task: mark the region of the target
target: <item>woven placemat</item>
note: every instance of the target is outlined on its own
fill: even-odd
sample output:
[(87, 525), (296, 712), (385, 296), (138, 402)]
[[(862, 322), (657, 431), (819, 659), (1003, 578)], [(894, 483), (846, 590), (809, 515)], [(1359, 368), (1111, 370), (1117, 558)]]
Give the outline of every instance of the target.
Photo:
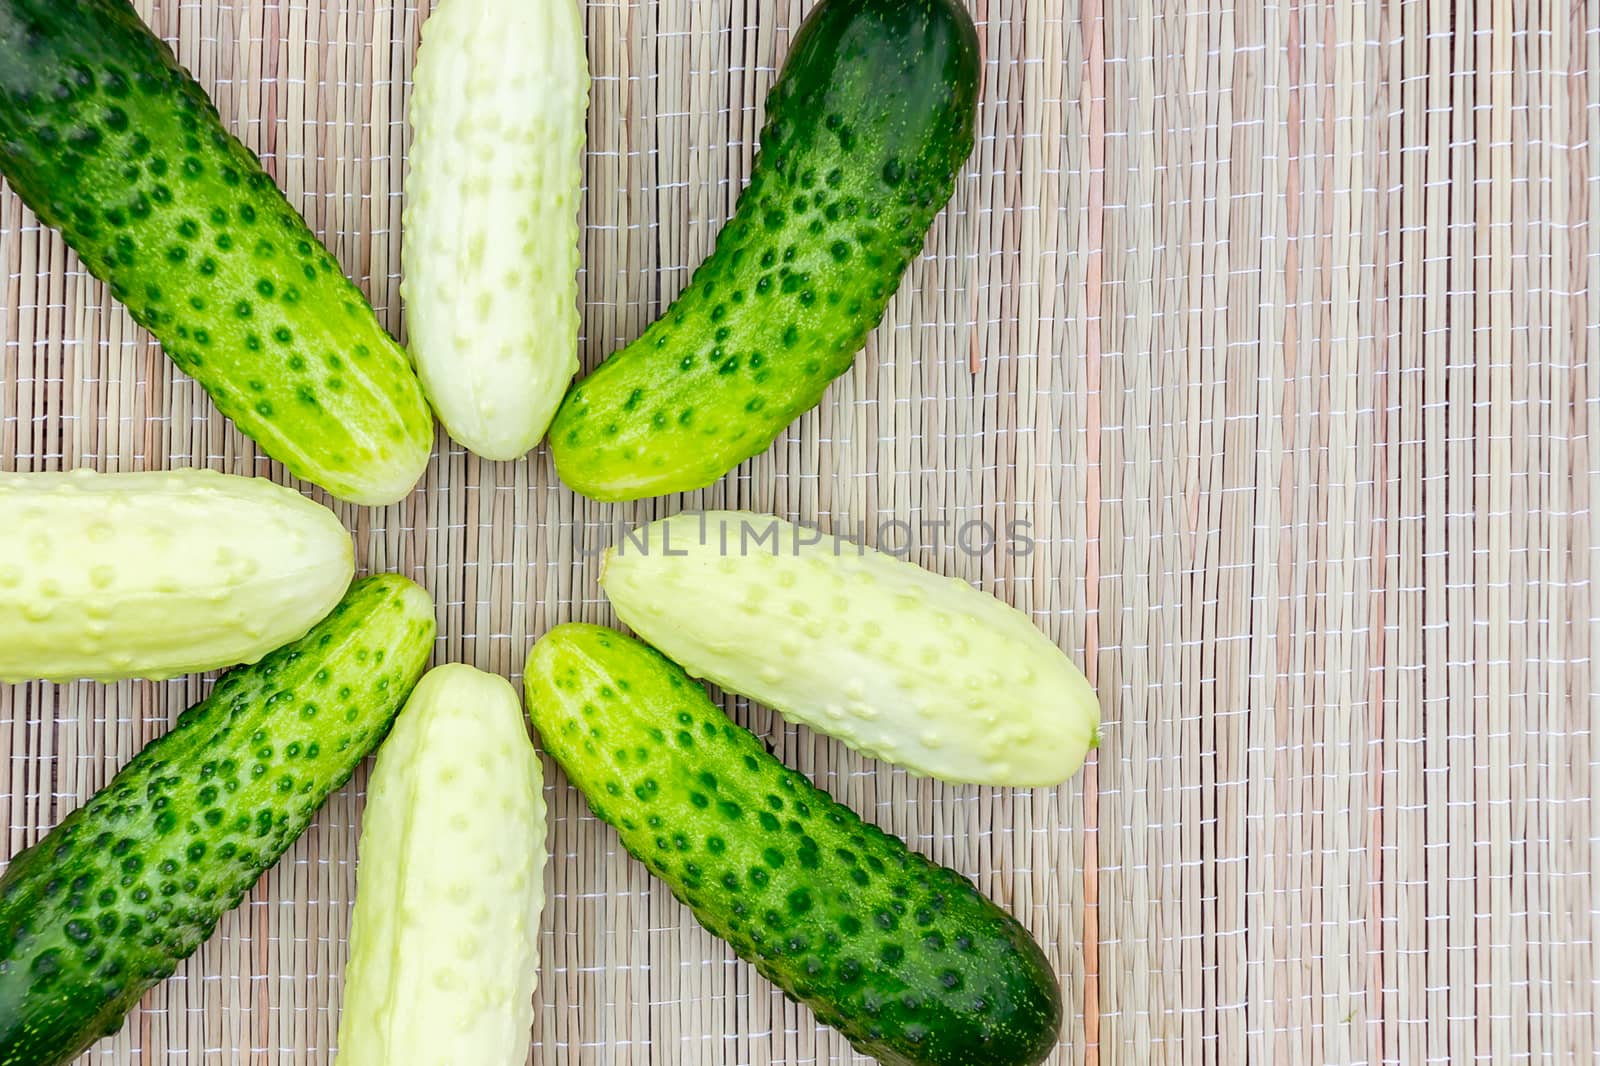
[[(1600, 343), (1600, 5), (1545, 0), (1184, 6), (1064, 0), (974, 0), (986, 59), (980, 140), (957, 193), (857, 366), (769, 452), (706, 492), (617, 507), (588, 503), (560, 486), (543, 451), (518, 464), (484, 464), (444, 439), (419, 491), (386, 510), (341, 507), (364, 570), (398, 570), (426, 584), (439, 604), (438, 661), (463, 660), (516, 678), (530, 640), (561, 619), (612, 620), (596, 584), (596, 553), (623, 526), (687, 506), (743, 506), (914, 543), (914, 557), (1018, 604), (1085, 666), (1103, 696), (1106, 739), (1086, 772), (1059, 790), (953, 788), (907, 777), (741, 703), (732, 710), (835, 796), (976, 880), (1034, 930), (1059, 968), (1069, 1009), (1057, 1063), (1592, 1063), (1600, 1050), (1596, 702), (1591, 499), (1600, 465), (1600, 389), (1587, 360)], [(767, 88), (807, 5), (790, 0), (622, 0), (586, 6), (593, 85), (583, 238), (583, 354), (589, 366), (639, 333), (708, 250), (747, 176)], [(408, 73), (427, 6), (368, 0), (137, 0), (396, 330)], [(532, 1062), (582, 1064), (800, 1064), (853, 1061), (849, 1049), (693, 923), (549, 766), (552, 852)], [(281, 478), (8, 191), (0, 194), (0, 469), (209, 467)], [(87, 1061), (328, 1063), (334, 1049), (364, 770), (213, 938)], [(12, 854), (76, 806), (208, 687), (194, 678), (163, 684), (0, 686), (0, 806)], [(982, 523), (1003, 534), (980, 552)]]

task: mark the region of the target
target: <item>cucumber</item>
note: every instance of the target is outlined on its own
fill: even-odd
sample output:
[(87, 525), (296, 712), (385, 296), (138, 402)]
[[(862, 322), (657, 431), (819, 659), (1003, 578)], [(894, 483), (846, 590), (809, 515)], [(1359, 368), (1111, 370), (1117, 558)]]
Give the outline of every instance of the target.
[(1057, 785), (1077, 771), (1098, 739), (1100, 708), (1092, 688), (1072, 661), (1019, 610), (959, 580), (941, 577), (912, 563), (762, 514), (715, 511), (681, 513), (626, 536), (605, 554), (601, 583), (622, 621), (693, 675), (768, 705), (858, 751), (946, 781), (1027, 787)]
[(385, 575), (356, 582), (337, 608), (302, 639), (221, 677), (208, 698), (182, 714), (171, 731), (148, 745), (98, 793), (32, 846), (15, 856), (0, 878), (0, 1064), (47, 1066), (66, 1063), (100, 1037), (112, 1034), (142, 993), (169, 974), (209, 936), (222, 914), (234, 907), (307, 826), (319, 806), (379, 741), (426, 664), (434, 634), (433, 605), (424, 591), (401, 577)]
[(972, 148), (979, 77), (978, 41), (970, 17), (956, 0), (822, 0), (803, 24), (768, 98), (766, 123), (750, 180), (712, 252), (664, 316), (570, 391), (551, 428), (550, 443), (558, 472), (570, 487), (597, 500), (615, 501), (700, 488), (766, 448), (792, 420), (819, 402), (829, 382), (847, 370), (881, 315), (938, 211), (952, 194), (956, 173)]
[(405, 496), (430, 458), (432, 417), (405, 354), (382, 329), (367, 302), (246, 148), (226, 131), (211, 101), (125, 0), (0, 0), (0, 172), (44, 222), (59, 229), (83, 262), (160, 342), (175, 364), (204, 386), (218, 408), (291, 472), (357, 504), (387, 504)]
[(575, 0), (441, 0), (425, 24), (413, 78), (412, 128), (402, 259), (409, 343), (426, 393), (451, 436), (479, 456), (495, 460), (515, 460), (540, 442), (578, 366), (578, 210), (589, 81), (582, 22)]
[(334, 514), (290, 489), (262, 480), (191, 469), (169, 472), (99, 474), (92, 471), (0, 475), (0, 681), (144, 678), (159, 679), (257, 660), (267, 652), (302, 635), (340, 601), (355, 574), (351, 538)]
[(848, 1038), (857, 1050), (884, 1063), (908, 1066), (1032, 1066), (1051, 1052), (1061, 1021), (1060, 989), (1045, 955), (1024, 928), (955, 872), (911, 852), (904, 842), (873, 827), (773, 758), (754, 735), (732, 723), (682, 670), (649, 647), (602, 627), (567, 623), (554, 629), (533, 647), (525, 674), (527, 706), (546, 748), (586, 797), (596, 816), (616, 828), (625, 847), (668, 885), (699, 920), (774, 983)]
[(503, 679), (460, 664), (432, 669), (419, 683), (376, 759), (363, 816), (356, 899), (338, 1040), (340, 1066), (465, 1063), (475, 1066), (522, 1066), (527, 1057), (537, 973), (539, 922), (544, 900), (543, 870), (547, 860), (542, 773), (515, 690)]

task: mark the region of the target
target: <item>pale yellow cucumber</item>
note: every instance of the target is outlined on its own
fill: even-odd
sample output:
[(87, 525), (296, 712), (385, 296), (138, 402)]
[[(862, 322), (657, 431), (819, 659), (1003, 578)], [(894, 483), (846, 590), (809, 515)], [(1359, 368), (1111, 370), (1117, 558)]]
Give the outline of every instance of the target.
[(517, 459), (540, 441), (578, 366), (577, 219), (589, 81), (582, 21), (576, 0), (441, 0), (423, 28), (410, 107), (413, 130), (402, 258), (409, 344), (427, 396), (452, 437), (475, 453), (493, 460)]
[(335, 514), (292, 490), (263, 479), (188, 470), (100, 474), (92, 471), (0, 474), (0, 681), (147, 678), (157, 679), (255, 661), (273, 649), (301, 637), (338, 603), (353, 579), (352, 540)]
[(688, 512), (652, 524), (607, 551), (601, 582), (622, 621), (690, 673), (757, 700), (865, 754), (897, 763), (914, 772), (954, 782), (1020, 786), (1056, 785), (1075, 773), (1097, 741), (1100, 712), (1094, 691), (1069, 657), (1017, 609), (971, 586), (877, 551), (819, 535), (770, 516), (738, 512)]
[(516, 692), (506, 680), (461, 664), (434, 668), (419, 682), (377, 758), (365, 806), (337, 1061), (340, 1066), (521, 1066), (527, 1057), (538, 962), (538, 937), (547, 849), (542, 775)]

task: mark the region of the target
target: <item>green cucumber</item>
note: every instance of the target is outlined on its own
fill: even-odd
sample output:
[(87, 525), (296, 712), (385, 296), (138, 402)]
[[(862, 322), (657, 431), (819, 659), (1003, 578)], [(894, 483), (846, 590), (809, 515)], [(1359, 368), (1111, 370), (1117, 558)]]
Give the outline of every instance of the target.
[(700, 488), (766, 448), (789, 423), (819, 402), (828, 384), (848, 369), (924, 241), (930, 223), (952, 193), (956, 173), (972, 148), (979, 78), (979, 48), (972, 20), (957, 0), (821, 0), (803, 25), (768, 99), (767, 121), (749, 183), (714, 249), (667, 312), (630, 345), (612, 356), (569, 393), (548, 434), (558, 472), (570, 487), (595, 499), (613, 501)]
[(959, 579), (940, 576), (913, 563), (765, 515), (730, 511), (682, 512), (628, 535), (606, 553), (601, 582), (623, 623), (694, 675), (765, 704), (864, 753), (946, 781), (1026, 787), (1058, 785), (1077, 771), (1097, 739), (1101, 714), (1095, 692), (1067, 654), (1015, 608)]
[(161, 343), (173, 362), (203, 385), (219, 409), (291, 472), (357, 504), (386, 504), (402, 498), (419, 479), (434, 440), (431, 414), (404, 352), (383, 330), (365, 299), (274, 184), (254, 154), (226, 131), (211, 101), (125, 0), (0, 0), (0, 172), (44, 222), (59, 229), (84, 263)]
[(0, 1065), (52, 1066), (67, 1062), (102, 1036), (112, 1034), (144, 991), (173, 972), (304, 830), (327, 795), (345, 781), (366, 753), (381, 740), (430, 656), (434, 632), (433, 606), (425, 591), (401, 577), (385, 575), (356, 582), (338, 607), (302, 639), (221, 677), (207, 699), (186, 711), (168, 733), (148, 745), (94, 797), (11, 862), (0, 879)]
[(596, 816), (616, 828), (625, 847), (666, 883), (699, 921), (791, 996), (811, 1007), (818, 1019), (839, 1029), (861, 1053), (901, 1066), (1032, 1066), (1054, 1048), (1061, 1019), (1060, 987), (1042, 951), (1024, 928), (953, 870), (934, 864), (861, 819), (771, 756), (757, 737), (731, 722), (681, 669), (647, 646), (603, 627), (567, 623), (535, 644), (525, 674), (528, 709), (546, 748), (587, 798)]

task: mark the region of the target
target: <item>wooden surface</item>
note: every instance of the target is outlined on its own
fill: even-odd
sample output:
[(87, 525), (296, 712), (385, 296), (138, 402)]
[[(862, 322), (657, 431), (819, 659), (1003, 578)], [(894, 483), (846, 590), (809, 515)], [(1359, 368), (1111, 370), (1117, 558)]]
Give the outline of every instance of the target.
[[(782, 756), (867, 816), (970, 875), (1027, 922), (1058, 964), (1069, 1008), (1058, 1063), (1593, 1063), (1597, 1052), (1599, 846), (1591, 500), (1600, 463), (1600, 393), (1588, 359), (1600, 343), (1600, 4), (1563, 2), (1148, 5), (1079, 0), (974, 0), (986, 56), (981, 138), (955, 198), (856, 368), (774, 448), (707, 492), (625, 506), (591, 505), (560, 486), (543, 451), (518, 464), (482, 464), (446, 441), (417, 493), (387, 510), (341, 507), (366, 570), (397, 569), (426, 583), (439, 604), (438, 661), (463, 660), (516, 677), (531, 639), (561, 619), (608, 620), (592, 554), (623, 525), (690, 505), (736, 505), (875, 533), (894, 518), (917, 526), (920, 560), (1018, 603), (1085, 665), (1105, 704), (1105, 740), (1090, 768), (1063, 789), (1027, 792), (939, 786), (869, 763), (760, 709), (735, 708)], [(587, 6), (593, 88), (583, 245), (584, 355), (590, 365), (640, 332), (705, 253), (746, 177), (767, 88), (805, 5), (789, 0), (617, 0)], [(138, 0), (396, 330), (407, 77), (425, 10), (385, 0)], [(552, 852), (533, 1062), (787, 1065), (850, 1061), (849, 1049), (702, 932), (551, 774)], [(0, 195), (0, 469), (201, 465), (278, 476), (8, 191)], [(210, 943), (91, 1055), (95, 1062), (327, 1063), (332, 1058), (364, 774), (357, 777)], [(162, 684), (0, 686), (0, 799), (14, 852), (83, 800), (207, 686), (196, 679)], [(1033, 550), (957, 551), (954, 532), (1022, 521)]]

